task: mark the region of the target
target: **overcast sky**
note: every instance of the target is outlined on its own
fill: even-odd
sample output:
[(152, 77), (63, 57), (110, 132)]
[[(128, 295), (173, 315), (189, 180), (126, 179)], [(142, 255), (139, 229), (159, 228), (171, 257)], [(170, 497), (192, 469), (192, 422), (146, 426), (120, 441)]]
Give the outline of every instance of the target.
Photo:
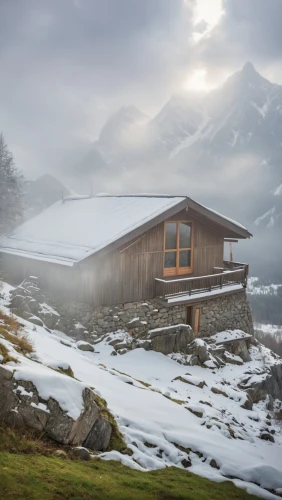
[(169, 98), (172, 93), (197, 88), (204, 91), (221, 84), (228, 75), (240, 68), (250, 59), (258, 71), (271, 80), (282, 84), (281, 48), (282, 44), (282, 0), (31, 0), (0, 0), (0, 126), (15, 157), (17, 165), (27, 176), (34, 177), (44, 172), (57, 170), (61, 163), (84, 147), (86, 143), (95, 139), (108, 116), (124, 104), (134, 104), (146, 113), (153, 116)]

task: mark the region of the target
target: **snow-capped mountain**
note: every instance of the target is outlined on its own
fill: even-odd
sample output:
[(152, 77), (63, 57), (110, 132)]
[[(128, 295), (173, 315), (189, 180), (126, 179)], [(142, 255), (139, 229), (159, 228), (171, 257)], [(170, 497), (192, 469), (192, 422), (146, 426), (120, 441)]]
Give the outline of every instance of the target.
[(282, 86), (270, 82), (257, 72), (252, 63), (247, 62), (241, 70), (230, 76), (222, 87), (207, 94), (186, 93), (173, 96), (164, 106), (156, 116), (150, 119), (134, 106), (124, 106), (106, 122), (98, 139), (89, 149), (82, 160), (75, 168), (76, 176), (85, 179), (88, 175), (100, 189), (121, 185), (123, 190), (150, 190), (166, 192), (181, 192), (186, 185), (185, 191), (204, 202), (213, 204), (216, 209), (226, 211), (227, 199), (230, 213), (246, 224), (254, 224), (254, 231), (278, 225), (282, 229), (280, 194), (282, 178)]
[(269, 201), (268, 201), (270, 208), (265, 212), (264, 212), (256, 218), (255, 223), (256, 226), (261, 227), (268, 228), (266, 229), (276, 228), (277, 226), (282, 227), (282, 184), (280, 184), (269, 193)]
[(127, 155), (131, 152), (136, 154), (144, 136), (149, 117), (132, 105), (123, 106), (114, 114), (110, 116), (100, 133), (98, 140), (94, 142), (92, 146), (82, 159), (80, 163), (75, 167), (76, 172), (83, 175), (93, 175), (93, 172), (102, 171), (107, 172), (110, 165), (114, 163), (122, 165), (126, 159)]

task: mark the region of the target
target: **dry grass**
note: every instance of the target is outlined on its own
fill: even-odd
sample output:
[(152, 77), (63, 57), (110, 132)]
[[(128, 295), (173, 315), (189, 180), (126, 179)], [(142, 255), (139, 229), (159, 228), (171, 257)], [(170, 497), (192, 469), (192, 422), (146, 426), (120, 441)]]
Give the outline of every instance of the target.
[(0, 334), (4, 339), (8, 341), (13, 345), (15, 350), (24, 355), (32, 353), (35, 350), (27, 335), (19, 335), (22, 329), (22, 326), (13, 316), (9, 316), (0, 311)]
[(0, 341), (0, 354), (2, 357), (3, 358), (2, 363), (4, 364), (10, 362), (18, 362), (17, 359), (10, 355), (9, 351), (8, 350)]

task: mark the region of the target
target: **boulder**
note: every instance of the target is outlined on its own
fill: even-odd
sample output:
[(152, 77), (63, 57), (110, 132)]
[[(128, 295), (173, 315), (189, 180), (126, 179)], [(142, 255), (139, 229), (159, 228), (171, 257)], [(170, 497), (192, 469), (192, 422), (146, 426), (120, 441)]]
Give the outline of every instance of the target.
[(247, 395), (245, 402), (241, 405), (240, 406), (245, 409), (250, 410), (252, 410), (253, 406), (253, 402), (249, 394), (247, 392), (246, 397)]
[(227, 351), (226, 350), (223, 354), (223, 357), (226, 363), (237, 365), (241, 365), (243, 364), (243, 360), (241, 357), (234, 354), (230, 353)]
[(186, 353), (188, 344), (193, 340), (194, 336), (193, 331), (189, 325), (180, 324), (174, 326), (154, 329), (149, 331), (148, 334), (149, 339), (151, 339), (151, 349), (164, 354), (170, 354), (174, 352), (181, 352)]
[[(33, 383), (29, 381), (15, 379), (13, 372), (0, 365), (0, 421), (5, 422), (7, 425), (21, 429), (30, 428), (41, 432), (45, 432), (48, 436), (59, 443), (71, 445), (81, 445), (88, 438), (88, 447), (94, 449), (103, 449), (107, 447), (111, 436), (112, 428), (110, 423), (105, 419), (100, 416), (100, 410), (96, 402), (96, 394), (89, 388), (84, 388), (82, 392), (83, 409), (76, 421), (63, 410), (55, 399), (51, 397), (47, 400), (43, 400), (39, 395), (37, 389)], [(60, 385), (62, 375), (58, 374), (57, 387)], [(70, 384), (78, 382), (70, 378)]]
[(90, 343), (83, 341), (78, 341), (76, 344), (76, 345), (79, 350), (93, 352), (95, 351), (94, 347)]
[(44, 326), (44, 325), (43, 321), (39, 318), (35, 316), (30, 316), (32, 317), (29, 317), (28, 321), (38, 326)]
[(109, 444), (111, 436), (112, 431), (112, 427), (109, 421), (105, 417), (100, 417), (95, 423), (87, 437), (83, 443), (85, 447), (95, 450), (100, 451), (105, 451)]
[(239, 387), (247, 391), (251, 398), (254, 403), (260, 402), (260, 400), (272, 398), (270, 401), (277, 399), (282, 400), (282, 363), (278, 363), (268, 367), (270, 368), (266, 367), (264, 371), (259, 374), (255, 373), (253, 378), (252, 373), (248, 374), (247, 372), (245, 380), (242, 380)]
[(248, 349), (247, 340), (243, 340), (234, 341), (231, 345), (231, 353), (238, 356), (245, 362), (247, 362), (251, 360), (250, 354)]
[(130, 330), (144, 326), (140, 320), (139, 317), (138, 318), (134, 318), (126, 324), (127, 329)]
[(187, 460), (186, 458), (182, 460), (181, 463), (182, 464), (184, 468), (188, 468), (192, 466), (192, 463), (190, 459), (188, 458)]
[(275, 442), (274, 438), (271, 433), (266, 432), (262, 432), (260, 436), (260, 439), (272, 442), (274, 443)]
[(76, 422), (64, 412), (60, 407), (57, 401), (52, 398), (48, 399), (48, 407), (50, 414), (45, 428), (49, 436), (56, 441), (66, 444), (72, 444), (77, 445), (82, 443), (85, 439), (99, 416), (99, 408), (95, 401), (95, 394), (90, 389), (86, 388), (83, 393), (83, 399), (84, 409)]
[(73, 449), (73, 455), (81, 460), (85, 461), (89, 461), (90, 459), (90, 454), (88, 450), (86, 448), (82, 447), (77, 447)]

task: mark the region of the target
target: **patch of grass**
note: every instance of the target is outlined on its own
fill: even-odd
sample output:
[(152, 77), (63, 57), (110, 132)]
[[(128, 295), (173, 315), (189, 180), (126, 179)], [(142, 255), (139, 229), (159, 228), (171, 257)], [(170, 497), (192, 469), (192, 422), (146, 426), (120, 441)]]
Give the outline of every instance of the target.
[(26, 429), (25, 431), (12, 429), (3, 425), (0, 428), (0, 452), (7, 452), (17, 454), (28, 454), (49, 456), (53, 454), (55, 450), (61, 449), (67, 452), (71, 452), (71, 448), (57, 443), (50, 439), (48, 437), (30, 429)]
[(1, 485), (1, 497), (7, 500), (103, 500), (218, 500), (227, 499), (231, 500), (254, 500), (255, 497), (235, 487), (231, 482), (215, 483), (178, 468), (167, 468), (146, 473), (127, 468), (119, 463), (112, 461), (92, 460), (88, 462), (65, 460), (51, 456), (43, 456), (39, 454), (17, 454), (0, 451)]
[(54, 370), (60, 373), (68, 376), (72, 378), (76, 378), (74, 377), (74, 373), (71, 367), (72, 366), (68, 366), (68, 368), (66, 369), (60, 367), (55, 369), (54, 367)]
[(0, 311), (0, 318), (1, 322), (3, 322), (6, 328), (6, 329), (15, 334), (16, 333), (22, 328), (22, 326), (16, 319), (13, 315), (9, 316)]
[[(145, 382), (134, 378), (132, 376), (118, 370), (114, 368), (113, 367), (113, 371), (114, 371), (120, 374), (128, 377), (135, 381), (140, 383), (141, 384), (145, 387), (147, 388), (151, 386), (151, 384)], [(129, 383), (131, 382), (127, 382), (125, 383)], [(104, 364), (103, 366), (105, 366)]]
[(10, 354), (8, 350), (1, 342), (1, 339), (0, 341), (0, 354), (3, 358), (3, 364), (10, 362), (18, 362), (18, 360), (12, 356)]
[(6, 340), (13, 344), (14, 348), (20, 353), (24, 355), (32, 353), (34, 349), (27, 335), (18, 335), (22, 328), (22, 326), (13, 316), (9, 316), (0, 311), (0, 319), (2, 324), (0, 324), (0, 335)]
[(109, 421), (112, 427), (112, 433), (110, 441), (108, 447), (106, 451), (110, 451), (114, 450), (121, 451), (127, 451), (127, 446), (121, 433), (114, 417), (110, 411), (107, 407), (107, 401), (102, 398), (95, 393), (95, 400), (100, 410), (100, 415)]

